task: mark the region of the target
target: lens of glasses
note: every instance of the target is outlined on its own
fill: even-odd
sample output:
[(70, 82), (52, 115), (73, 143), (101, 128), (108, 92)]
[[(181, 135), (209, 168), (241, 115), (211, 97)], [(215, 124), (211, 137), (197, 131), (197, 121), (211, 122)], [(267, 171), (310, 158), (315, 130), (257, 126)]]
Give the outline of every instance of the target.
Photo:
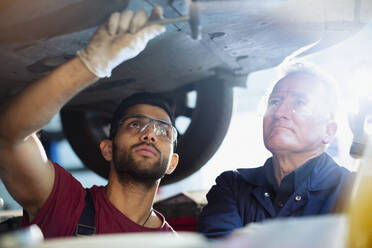
[(150, 118), (146, 116), (142, 115), (130, 115), (132, 116), (127, 116), (119, 123), (127, 130), (136, 133), (140, 132), (144, 132), (150, 125), (153, 130), (155, 134), (155, 135), (163, 139), (167, 139), (169, 141), (173, 143), (177, 138), (177, 132), (175, 128), (169, 123), (163, 120)]

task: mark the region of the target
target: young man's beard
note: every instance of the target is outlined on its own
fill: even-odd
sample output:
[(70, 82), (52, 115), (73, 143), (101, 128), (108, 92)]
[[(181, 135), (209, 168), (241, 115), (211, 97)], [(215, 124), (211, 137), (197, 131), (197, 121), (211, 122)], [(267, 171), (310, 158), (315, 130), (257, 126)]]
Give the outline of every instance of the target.
[(128, 183), (128, 180), (133, 180), (137, 182), (143, 183), (149, 186), (153, 185), (157, 180), (161, 179), (165, 175), (167, 168), (168, 162), (163, 159), (161, 153), (159, 153), (159, 159), (151, 164), (149, 164), (142, 169), (140, 163), (151, 163), (146, 161), (135, 161), (132, 153), (131, 152), (134, 147), (145, 144), (146, 143), (137, 144), (131, 147), (127, 151), (121, 150), (119, 155), (117, 145), (113, 142), (113, 151), (114, 167), (118, 175), (120, 180), (124, 183)]

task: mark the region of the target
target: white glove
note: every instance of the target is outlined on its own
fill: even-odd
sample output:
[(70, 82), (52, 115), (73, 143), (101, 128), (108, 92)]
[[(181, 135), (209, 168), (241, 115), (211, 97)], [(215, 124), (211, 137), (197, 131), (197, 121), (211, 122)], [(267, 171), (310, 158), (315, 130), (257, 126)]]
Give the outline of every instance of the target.
[[(165, 31), (165, 27), (159, 24), (155, 24), (146, 26), (148, 19), (146, 12), (142, 10), (134, 13), (130, 10), (127, 10), (121, 13), (116, 12), (111, 15), (108, 23), (101, 26), (96, 32), (88, 44), (84, 49), (78, 51), (77, 54), (90, 71), (100, 78), (111, 76), (111, 72), (115, 67), (128, 60), (136, 56), (142, 51), (143, 51), (149, 41)], [(162, 18), (162, 8), (155, 5), (150, 18), (152, 20)]]

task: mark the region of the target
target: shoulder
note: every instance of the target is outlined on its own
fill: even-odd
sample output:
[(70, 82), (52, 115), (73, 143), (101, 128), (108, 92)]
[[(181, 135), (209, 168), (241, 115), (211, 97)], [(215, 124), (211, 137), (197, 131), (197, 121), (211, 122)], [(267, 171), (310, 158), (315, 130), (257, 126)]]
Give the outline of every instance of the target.
[(328, 175), (332, 177), (346, 177), (353, 176), (354, 173), (353, 173), (345, 167), (341, 166), (335, 162), (331, 156), (325, 153), (322, 156), (322, 157), (318, 166), (317, 166), (315, 171), (316, 173)]
[(55, 170), (55, 180), (52, 192), (56, 193), (57, 195), (62, 193), (60, 192), (66, 192), (66, 194), (70, 194), (72, 195), (77, 193), (78, 192), (80, 193), (85, 191), (81, 183), (60, 165), (54, 162), (53, 161), (53, 165)]
[(216, 178), (216, 182), (217, 184), (226, 183), (232, 184), (236, 183), (257, 184), (261, 184), (261, 180), (265, 177), (265, 173), (264, 166), (259, 166), (261, 167), (251, 168), (242, 168), (234, 170), (226, 171), (222, 173)]
[(52, 163), (55, 169), (55, 179), (52, 191), (48, 197), (47, 200), (31, 223), (27, 221), (27, 215), (24, 223), (25, 225), (36, 224), (40, 227), (45, 237), (49, 238), (51, 237), (68, 236), (72, 234), (77, 222), (84, 207), (85, 203), (84, 199), (85, 191), (82, 185), (68, 172), (62, 167), (56, 163)]
[(94, 185), (91, 187), (86, 189), (90, 192), (92, 196), (95, 195), (93, 196), (98, 196), (105, 195), (106, 187), (104, 186), (100, 186)]
[(90, 193), (94, 206), (96, 210), (97, 211), (102, 208), (111, 208), (112, 206), (108, 199), (107, 198), (106, 194), (106, 190), (105, 186), (101, 186), (93, 185), (92, 187), (85, 189)]
[(216, 183), (210, 190), (207, 195), (208, 202), (217, 200), (221, 198), (233, 198), (237, 199), (241, 195), (245, 194), (253, 187), (262, 185), (265, 180), (264, 167), (256, 167), (258, 168), (241, 169), (226, 171), (219, 175), (216, 179)]
[(329, 189), (335, 187), (340, 187), (344, 184), (349, 184), (354, 178), (356, 174), (343, 167), (337, 164), (328, 154), (324, 154), (319, 162), (316, 167), (315, 167), (311, 176), (311, 182), (310, 189), (319, 190), (325, 189)]
[(53, 166), (55, 171), (55, 175), (56, 179), (64, 179), (68, 180), (75, 181), (81, 185), (79, 181), (72, 176), (67, 170), (57, 163), (55, 162), (51, 162)]

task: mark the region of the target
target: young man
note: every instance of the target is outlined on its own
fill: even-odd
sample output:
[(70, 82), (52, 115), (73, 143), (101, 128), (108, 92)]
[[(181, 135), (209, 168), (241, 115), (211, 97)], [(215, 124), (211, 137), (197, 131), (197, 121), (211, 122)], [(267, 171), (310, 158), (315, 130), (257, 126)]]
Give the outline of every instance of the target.
[[(68, 173), (63, 168), (47, 160), (44, 150), (35, 134), (42, 127), (55, 115), (68, 100), (101, 77), (108, 77), (116, 66), (140, 53), (151, 39), (163, 32), (165, 28), (160, 25), (146, 25), (148, 18), (144, 11), (135, 12), (113, 13), (108, 23), (98, 29), (86, 48), (78, 52), (78, 56), (55, 70), (50, 74), (30, 85), (13, 99), (0, 116), (0, 176), (12, 196), (25, 210), (24, 224), (38, 224), (46, 238), (54, 237), (100, 233), (136, 232), (143, 231), (173, 231), (162, 216), (152, 209), (153, 200), (162, 177), (175, 169), (178, 162), (178, 155), (173, 152), (173, 145), (178, 135), (173, 125), (174, 118), (165, 101), (153, 94), (137, 94), (123, 101), (113, 116), (111, 127), (110, 138), (101, 142), (100, 149), (105, 159), (110, 162), (109, 182), (106, 187), (93, 187), (86, 190)], [(162, 10), (155, 6), (151, 18), (161, 18)], [(86, 227), (86, 219), (93, 218), (93, 223)]]
[(226, 236), (236, 229), (244, 226), (249, 223), (262, 221), (266, 219), (293, 216), (302, 216), (324, 214), (329, 213), (335, 208), (337, 201), (351, 177), (348, 170), (338, 165), (325, 152), (328, 144), (332, 141), (337, 129), (335, 118), (337, 106), (337, 92), (331, 80), (325, 75), (301, 63), (294, 63), (288, 67), (286, 73), (276, 84), (271, 93), (267, 103), (267, 107), (263, 122), (263, 135), (265, 147), (273, 154), (262, 167), (224, 172), (216, 179), (216, 183), (208, 193), (208, 204), (200, 215), (197, 229), (211, 239)]

